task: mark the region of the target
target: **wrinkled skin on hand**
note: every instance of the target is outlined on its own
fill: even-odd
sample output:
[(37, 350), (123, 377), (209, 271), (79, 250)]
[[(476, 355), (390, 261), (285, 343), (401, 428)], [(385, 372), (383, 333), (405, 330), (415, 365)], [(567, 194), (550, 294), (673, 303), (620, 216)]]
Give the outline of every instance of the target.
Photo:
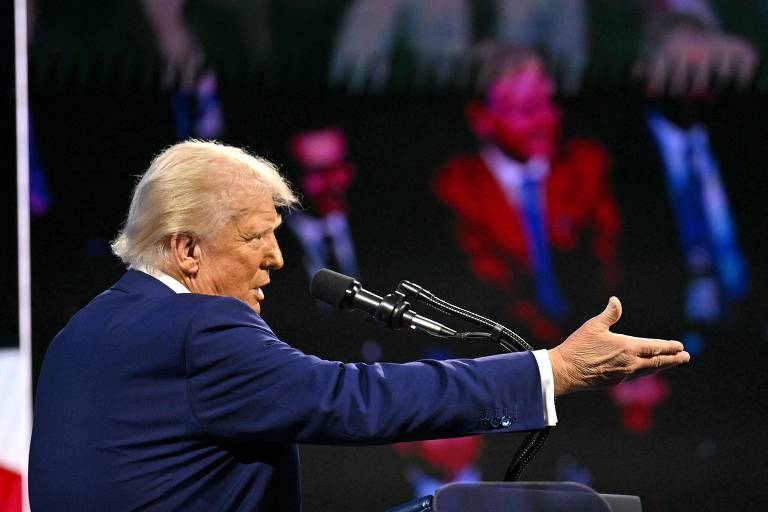
[(615, 297), (611, 297), (607, 306), (603, 312), (587, 321), (561, 344), (548, 352), (552, 366), (556, 395), (594, 388), (609, 387), (620, 383), (631, 376), (645, 375), (690, 361), (690, 356), (679, 341), (635, 337), (611, 332), (610, 327), (618, 321), (622, 313), (621, 302)]

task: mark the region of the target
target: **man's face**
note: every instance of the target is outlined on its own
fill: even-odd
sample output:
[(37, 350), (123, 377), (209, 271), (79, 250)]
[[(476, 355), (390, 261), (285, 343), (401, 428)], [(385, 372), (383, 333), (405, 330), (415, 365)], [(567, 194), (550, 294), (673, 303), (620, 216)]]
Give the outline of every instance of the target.
[(490, 130), (489, 136), (505, 151), (518, 160), (525, 161), (536, 156), (551, 157), (554, 153), (560, 136), (561, 120), (560, 111), (553, 101), (553, 83), (540, 64), (532, 62), (502, 75), (491, 84), (484, 110), (485, 121)]
[(244, 213), (228, 222), (211, 237), (201, 242), (200, 268), (196, 277), (197, 284), (195, 292), (237, 298), (251, 306), (258, 313), (262, 312), (260, 304), (265, 298), (262, 288), (270, 282), (269, 270), (282, 268), (283, 260), (274, 232), (281, 222), (281, 218), (274, 207), (271, 196), (265, 191), (258, 191), (249, 202), (250, 206)]
[(291, 150), (294, 157), (301, 166), (301, 188), (317, 215), (324, 216), (334, 212), (345, 212), (347, 208), (346, 194), (355, 174), (354, 166), (347, 160), (347, 143), (345, 135), (339, 128), (329, 127), (319, 130), (301, 133), (293, 137), (291, 144)]

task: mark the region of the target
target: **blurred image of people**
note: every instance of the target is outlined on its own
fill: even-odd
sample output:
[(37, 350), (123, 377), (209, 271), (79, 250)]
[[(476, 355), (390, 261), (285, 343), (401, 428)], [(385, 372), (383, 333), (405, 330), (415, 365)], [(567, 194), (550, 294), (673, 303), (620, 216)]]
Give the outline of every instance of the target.
[(707, 94), (712, 86), (734, 83), (744, 87), (753, 78), (758, 59), (756, 51), (747, 40), (724, 29), (714, 5), (708, 0), (646, 0), (642, 2), (642, 39), (634, 69), (635, 74), (643, 81), (646, 93), (651, 96), (661, 96), (667, 94), (678, 96)]
[[(626, 204), (627, 215), (633, 215), (631, 240), (652, 244), (652, 239), (674, 239), (676, 247), (656, 246), (646, 259), (645, 265), (650, 268), (660, 268), (664, 262), (675, 270), (668, 279), (659, 279), (668, 287), (683, 283), (681, 292), (668, 291), (666, 295), (680, 296), (682, 316), (677, 333), (695, 353), (702, 348), (704, 341), (703, 331), (723, 320), (747, 295), (750, 285), (749, 273), (740, 243), (728, 193), (727, 166), (722, 168), (718, 154), (733, 135), (723, 121), (719, 119), (714, 135), (708, 118), (717, 98), (717, 91), (727, 87), (743, 85), (752, 78), (757, 60), (757, 53), (746, 39), (723, 31), (716, 13), (709, 1), (669, 2), (647, 7), (644, 53), (639, 57), (636, 68), (648, 101), (637, 135), (631, 137), (635, 146), (620, 154), (622, 171), (639, 173), (637, 184), (644, 193), (639, 195), (654, 199), (642, 205), (636, 202)], [(732, 162), (732, 167), (745, 164)]]
[[(587, 12), (583, 0), (497, 0), (486, 3), (487, 12), (478, 13), (480, 6), (465, 0), (451, 0), (436, 2), (425, 0), (355, 0), (348, 8), (340, 28), (331, 65), (330, 76), (332, 83), (344, 83), (349, 90), (358, 91), (367, 87), (380, 92), (397, 71), (397, 64), (406, 64), (415, 71), (415, 80), (431, 79), (436, 83), (453, 83), (464, 74), (469, 50), (480, 41), (489, 41), (541, 49), (546, 53), (563, 86), (571, 91), (579, 85), (588, 53)], [(493, 20), (478, 27), (477, 19)], [(399, 55), (405, 50), (406, 56)]]
[(286, 224), (298, 240), (303, 250), (303, 263), (309, 279), (321, 268), (328, 268), (347, 275), (359, 277), (357, 258), (347, 216), (348, 208), (346, 194), (355, 177), (356, 169), (349, 160), (346, 135), (339, 127), (329, 126), (297, 133), (290, 139), (290, 153), (298, 167), (298, 183), (303, 194), (305, 210), (294, 212), (286, 218)]
[[(685, 263), (687, 278), (685, 301), (686, 318), (693, 324), (716, 322), (726, 308), (744, 298), (749, 286), (748, 275), (716, 156), (710, 144), (710, 135), (704, 116), (707, 105), (714, 99), (712, 85), (718, 80), (746, 84), (751, 77), (756, 63), (756, 53), (747, 41), (739, 37), (722, 32), (715, 14), (708, 2), (702, 1), (696, 10), (677, 14), (686, 14), (687, 18), (678, 19), (667, 33), (650, 38), (651, 46), (649, 60), (652, 70), (665, 66), (688, 70), (687, 75), (678, 73), (666, 85), (653, 75), (648, 76), (648, 93), (654, 94), (667, 87), (667, 91), (675, 97), (655, 102), (649, 110), (646, 120), (661, 161), (668, 196), (673, 209), (681, 250)], [(671, 53), (676, 53), (676, 62), (669, 62)]]
[(710, 145), (708, 128), (697, 117), (696, 107), (683, 99), (682, 103), (651, 109), (647, 117), (648, 127), (656, 145), (661, 160), (667, 194), (674, 213), (674, 218), (687, 275), (685, 310), (687, 319), (694, 323), (713, 323), (719, 319), (724, 308), (741, 300), (748, 290), (749, 282), (746, 266), (737, 237), (735, 226), (716, 157)]
[[(745, 299), (750, 287), (750, 275), (737, 233), (737, 227), (728, 193), (728, 173), (748, 168), (751, 164), (739, 158), (734, 138), (734, 126), (718, 115), (714, 124), (709, 119), (719, 90), (746, 85), (754, 75), (758, 55), (748, 41), (725, 30), (713, 3), (706, 0), (642, 2), (643, 27), (641, 51), (633, 68), (647, 102), (643, 108), (622, 112), (622, 138), (611, 143), (618, 171), (634, 177), (626, 182), (630, 188), (619, 190), (627, 244), (624, 249), (627, 280), (625, 288), (634, 290), (635, 301), (644, 303), (649, 315), (662, 300), (678, 304), (667, 313), (670, 337), (680, 338), (691, 353), (700, 354), (710, 340), (723, 336), (722, 326), (732, 321), (737, 306)], [(647, 434), (655, 425), (655, 410), (676, 391), (664, 375), (654, 375), (625, 382), (608, 393), (619, 411), (624, 428), (636, 435)], [(732, 157), (721, 170), (722, 150), (728, 147)], [(639, 278), (651, 274), (655, 279)]]
[(222, 135), (224, 127), (221, 105), (218, 95), (216, 71), (207, 68), (206, 56), (203, 46), (184, 13), (185, 0), (176, 0), (161, 2), (143, 0), (141, 4), (145, 15), (154, 34), (158, 49), (162, 57), (161, 81), (164, 86), (173, 89), (172, 104), (175, 129), (177, 138), (183, 140), (189, 137), (217, 138)]
[(561, 336), (561, 327), (569, 316), (568, 289), (563, 289), (557, 266), (558, 256), (573, 256), (587, 246), (587, 251), (599, 268), (600, 281), (608, 290), (615, 286), (618, 276), (616, 242), (620, 229), (620, 221), (614, 199), (607, 182), (609, 158), (604, 148), (594, 140), (575, 138), (563, 141), (561, 111), (553, 101), (554, 83), (539, 59), (529, 53), (519, 56), (491, 82), (483, 98), (471, 101), (466, 109), (469, 124), (480, 146), (476, 153), (455, 156), (438, 173), (434, 181), (434, 193), (455, 212), (457, 239), (468, 255), (472, 271), (479, 278), (503, 290), (510, 303), (513, 318), (527, 328), (537, 340), (552, 343)]

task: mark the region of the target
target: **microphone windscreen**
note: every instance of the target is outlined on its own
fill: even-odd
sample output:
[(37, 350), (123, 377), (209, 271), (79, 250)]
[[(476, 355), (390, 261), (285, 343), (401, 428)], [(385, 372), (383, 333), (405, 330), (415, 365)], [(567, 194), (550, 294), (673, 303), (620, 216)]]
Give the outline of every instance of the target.
[(355, 284), (355, 279), (351, 277), (324, 268), (318, 271), (314, 276), (310, 284), (310, 294), (314, 297), (335, 307), (342, 309), (347, 294), (347, 290)]

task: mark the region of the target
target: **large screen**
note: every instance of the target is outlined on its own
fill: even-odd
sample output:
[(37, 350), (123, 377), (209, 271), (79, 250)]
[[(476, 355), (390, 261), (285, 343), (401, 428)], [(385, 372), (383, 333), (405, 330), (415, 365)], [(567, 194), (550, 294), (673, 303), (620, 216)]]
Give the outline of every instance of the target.
[[(123, 224), (136, 178), (162, 148), (189, 138), (215, 140), (242, 147), (275, 163), (302, 195), (302, 208), (286, 213), (278, 237), (286, 263), (265, 290), (264, 317), (280, 338), (308, 353), (335, 360), (375, 362), (488, 355), (504, 350), (491, 342), (449, 342), (410, 332), (384, 329), (359, 313), (338, 311), (309, 297), (308, 286), (315, 271), (326, 267), (355, 277), (369, 290), (386, 295), (405, 278), (454, 303), (504, 323), (537, 348), (553, 348), (616, 295), (624, 306), (616, 332), (683, 341), (693, 360), (688, 366), (626, 382), (610, 390), (567, 396), (557, 401), (558, 426), (522, 478), (535, 481), (561, 480), (585, 483), (601, 492), (640, 495), (645, 511), (758, 509), (768, 503), (764, 450), (767, 320), (768, 147), (767, 2), (547, 0), (336, 0), (323, 2), (219, 0), (176, 2), (79, 0), (29, 3), (30, 184), (34, 376), (52, 338), (81, 307), (120, 278), (124, 269), (109, 247)], [(302, 446), (302, 483), (306, 510), (383, 510), (453, 481), (501, 480), (523, 434), (484, 436), (363, 448)], [(14, 322), (3, 323), (3, 339), (13, 340)], [(473, 330), (455, 319), (436, 317), (455, 328)], [(416, 311), (438, 314), (414, 302)]]

